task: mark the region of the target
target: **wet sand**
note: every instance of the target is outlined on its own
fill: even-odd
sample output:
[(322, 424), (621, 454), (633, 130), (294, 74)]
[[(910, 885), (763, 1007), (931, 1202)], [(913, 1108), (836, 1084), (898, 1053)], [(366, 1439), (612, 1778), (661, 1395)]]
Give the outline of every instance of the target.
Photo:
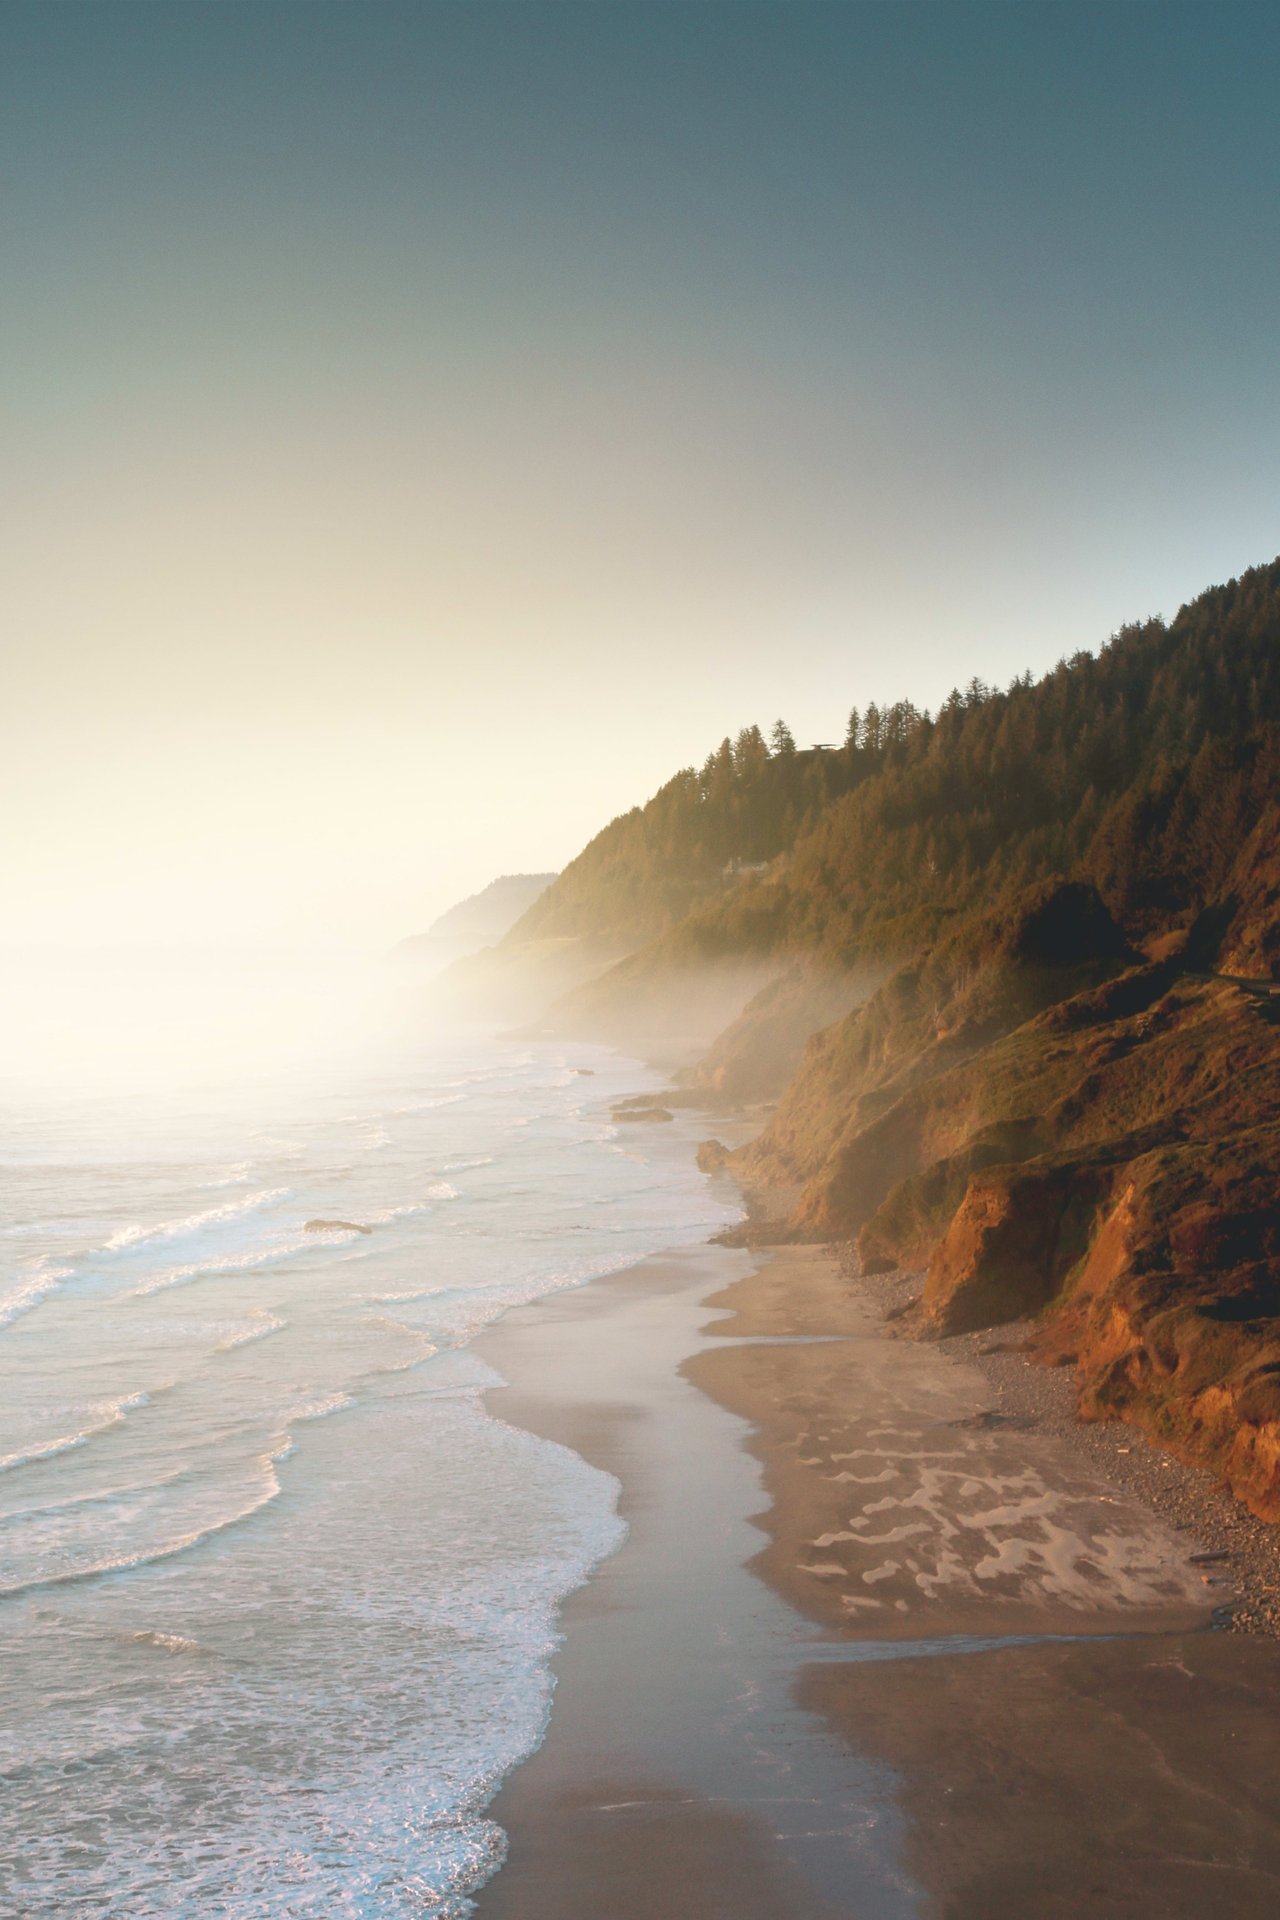
[(549, 1735), (535, 1756), (509, 1778), (490, 1811), (510, 1837), (510, 1860), (477, 1899), (481, 1920), (650, 1920), (688, 1913), (732, 1920), (774, 1920), (791, 1915), (833, 1920), (866, 1913), (907, 1920), (917, 1903), (900, 1865), (903, 1836), (888, 1769), (866, 1763), (794, 1698), (794, 1684), (815, 1629), (749, 1571), (758, 1537), (748, 1517), (760, 1507), (758, 1470), (744, 1447), (750, 1429), (682, 1376), (679, 1364), (702, 1344), (706, 1296), (753, 1267), (750, 1254), (703, 1246), (511, 1313), (476, 1348), (512, 1384), (487, 1396), (494, 1414), (570, 1446), (619, 1478), (628, 1539), (566, 1606)]
[(618, 1477), (630, 1538), (566, 1607), (550, 1731), (540, 1751), (508, 1780), (491, 1811), (510, 1836), (509, 1862), (477, 1898), (479, 1920), (651, 1920), (682, 1913), (752, 1920), (890, 1920), (929, 1913), (975, 1920), (1087, 1914), (1125, 1920), (1217, 1914), (1248, 1920), (1280, 1908), (1280, 1792), (1272, 1776), (1280, 1700), (1280, 1645), (1206, 1631), (1221, 1574), (1192, 1566), (1196, 1544), (1106, 1479), (1070, 1440), (993, 1417), (983, 1375), (942, 1351), (881, 1338), (877, 1313), (815, 1248), (763, 1255), (707, 1246), (512, 1313), (479, 1344), (509, 1385), (489, 1398), (495, 1414), (571, 1446)]
[(961, 1920), (1272, 1920), (1280, 1908), (1280, 1790), (1276, 1776), (1280, 1672), (1276, 1643), (1216, 1633), (1004, 1647), (967, 1659), (898, 1660), (891, 1666), (809, 1670), (799, 1695), (858, 1746), (896, 1768), (908, 1830), (905, 1864), (930, 1895), (925, 1912)]
[[(1205, 1574), (1191, 1564), (1189, 1543), (1138, 1502), (1118, 1492), (1070, 1445), (993, 1412), (985, 1376), (935, 1345), (883, 1339), (875, 1308), (840, 1278), (826, 1249), (801, 1247), (775, 1257), (758, 1278), (731, 1287), (707, 1304), (739, 1309), (718, 1328), (722, 1342), (687, 1362), (688, 1377), (749, 1422), (772, 1506), (759, 1571), (810, 1617), (842, 1632), (913, 1639), (961, 1634), (1082, 1634), (1201, 1626), (1212, 1604)], [(811, 1335), (839, 1331), (845, 1338), (808, 1345), (728, 1343), (741, 1335)], [(1221, 1577), (1209, 1574), (1216, 1599)]]

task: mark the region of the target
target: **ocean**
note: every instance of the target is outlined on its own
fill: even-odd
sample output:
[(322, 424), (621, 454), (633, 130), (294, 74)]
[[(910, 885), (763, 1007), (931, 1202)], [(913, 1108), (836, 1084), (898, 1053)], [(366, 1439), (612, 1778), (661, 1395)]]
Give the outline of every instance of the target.
[(432, 1024), (410, 976), (348, 962), (108, 968), (106, 977), (33, 969), (6, 993), (0, 1320), (0, 1915), (214, 1920), (460, 1917), (505, 1850), (485, 1807), (504, 1774), (537, 1746), (547, 1724), (558, 1605), (621, 1540), (616, 1483), (564, 1448), (515, 1430), (487, 1412), (481, 1395), (496, 1379), (469, 1346), (506, 1309), (704, 1237), (731, 1218), (697, 1170), (680, 1127), (613, 1125), (611, 1104), (658, 1084), (650, 1070), (592, 1046), (504, 1039)]

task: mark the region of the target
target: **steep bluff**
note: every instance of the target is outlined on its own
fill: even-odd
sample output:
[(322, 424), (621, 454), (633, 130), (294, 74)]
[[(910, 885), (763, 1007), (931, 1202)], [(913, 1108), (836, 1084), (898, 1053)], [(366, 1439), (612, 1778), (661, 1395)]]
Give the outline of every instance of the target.
[[(782, 1237), (849, 1239), (865, 1270), (926, 1269), (915, 1330), (937, 1336), (1033, 1318), (1032, 1356), (1075, 1366), (1084, 1416), (1125, 1418), (1188, 1457), (1212, 1465), (1261, 1516), (1280, 1520), (1280, 1027), (1271, 1004), (1185, 970), (1178, 955), (1151, 962), (1117, 948), (1094, 918), (1093, 950), (1051, 966), (1020, 951), (1017, 936), (993, 942), (987, 963), (966, 977), (963, 943), (894, 979), (864, 1007), (812, 1042), (803, 1068), (764, 1133), (729, 1161), (748, 1183), (800, 1185)], [(937, 989), (960, 977), (953, 998)]]
[(1203, 594), (1168, 623), (1152, 620), (1001, 692), (972, 681), (931, 717), (906, 703), (853, 715), (844, 747), (799, 753), (750, 729), (606, 829), (541, 897), (497, 950), (497, 965), (520, 977), (541, 954), (540, 1022), (660, 1056), (706, 1104), (778, 1102), (758, 1138), (731, 1155), (711, 1144), (707, 1159), (786, 1199), (771, 1233), (850, 1241), (865, 1266), (926, 1272), (916, 1331), (934, 1335), (1032, 1317), (1032, 1356), (1076, 1367), (1083, 1414), (1128, 1420), (1217, 1469), (1259, 1513), (1280, 1519), (1277, 1233), (1280, 1229), (1280, 1010), (1212, 976), (1280, 976), (1280, 560)]

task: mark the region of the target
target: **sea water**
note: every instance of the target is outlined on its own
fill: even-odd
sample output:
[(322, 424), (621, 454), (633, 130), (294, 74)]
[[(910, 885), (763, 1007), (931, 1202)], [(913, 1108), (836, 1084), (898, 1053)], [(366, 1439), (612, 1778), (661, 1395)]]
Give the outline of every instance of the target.
[[(558, 1604), (620, 1540), (615, 1483), (567, 1450), (514, 1429), (487, 1412), (481, 1395), (494, 1380), (468, 1343), (509, 1306), (610, 1273), (664, 1247), (703, 1237), (727, 1218), (671, 1128), (615, 1126), (611, 1103), (657, 1083), (644, 1068), (592, 1046), (498, 1039), (430, 1023), (401, 978), (394, 1020), (346, 1021), (357, 973), (331, 967), (322, 992), (267, 967), (251, 983), (268, 1013), (251, 1046), (220, 1002), (222, 973), (167, 974), (154, 992), (85, 1000), (65, 981), (33, 1044), (12, 991), (6, 1027), (19, 1063), (4, 1085), (0, 1314), (0, 1914), (228, 1919), (455, 1916), (502, 1859), (504, 1837), (484, 1811), (500, 1778), (541, 1740), (549, 1709)], [(200, 996), (209, 998), (215, 1043), (194, 1066), (182, 1044)], [(271, 1020), (299, 1000), (322, 1019)]]

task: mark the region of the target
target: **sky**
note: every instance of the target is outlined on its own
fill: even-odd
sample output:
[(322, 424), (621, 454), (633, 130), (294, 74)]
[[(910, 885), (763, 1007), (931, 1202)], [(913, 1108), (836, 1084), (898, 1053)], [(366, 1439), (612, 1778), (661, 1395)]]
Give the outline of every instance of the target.
[(0, 944), (329, 943), (378, 949), (503, 872), (560, 867), (606, 822), (744, 725), (785, 716), (801, 744), (841, 739), (849, 704), (906, 697), (934, 707), (954, 683), (1039, 670), (1280, 550), (1280, 115), (1280, 8), (1226, 4), (808, 0), (414, 0), (0, 0)]

